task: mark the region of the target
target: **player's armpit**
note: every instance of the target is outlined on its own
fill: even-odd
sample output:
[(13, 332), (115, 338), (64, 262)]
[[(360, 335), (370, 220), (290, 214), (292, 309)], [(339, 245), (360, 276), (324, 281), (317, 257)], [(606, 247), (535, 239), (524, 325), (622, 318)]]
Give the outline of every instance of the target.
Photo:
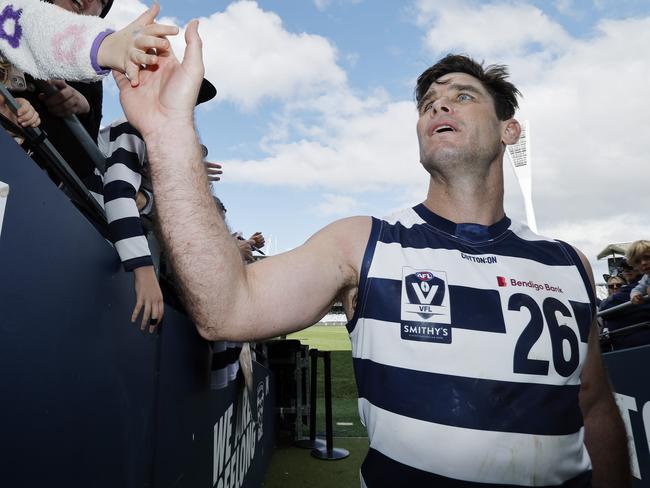
[(210, 340), (233, 340), (242, 341), (274, 337), (302, 329), (315, 323), (327, 313), (340, 291), (358, 285), (359, 270), (370, 233), (371, 221), (370, 217), (354, 217), (332, 223), (314, 235), (303, 245), (291, 251), (267, 258), (245, 267), (245, 283), (239, 287), (231, 303), (223, 304), (224, 310), (215, 310), (207, 316), (208, 320), (202, 324), (196, 323), (201, 335)]

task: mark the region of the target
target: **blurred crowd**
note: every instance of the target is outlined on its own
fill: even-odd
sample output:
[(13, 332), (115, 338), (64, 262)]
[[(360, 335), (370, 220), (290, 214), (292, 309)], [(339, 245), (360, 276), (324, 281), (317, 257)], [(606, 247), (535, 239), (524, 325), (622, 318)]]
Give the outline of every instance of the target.
[(631, 347), (650, 343), (650, 303), (647, 296), (650, 291), (650, 240), (639, 240), (633, 242), (628, 246), (625, 258), (619, 260), (616, 267), (612, 273), (604, 276), (606, 280), (608, 295), (599, 305), (599, 312), (601, 324), (606, 336), (616, 331), (615, 348)]

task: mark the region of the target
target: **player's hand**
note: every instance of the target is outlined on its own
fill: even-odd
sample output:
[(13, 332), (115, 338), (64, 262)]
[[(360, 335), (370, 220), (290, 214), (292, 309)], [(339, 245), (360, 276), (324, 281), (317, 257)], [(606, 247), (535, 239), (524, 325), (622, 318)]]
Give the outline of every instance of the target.
[(136, 304), (131, 317), (131, 322), (134, 324), (142, 311), (142, 315), (140, 328), (143, 332), (148, 325), (151, 334), (163, 318), (164, 310), (164, 306), (163, 297), (153, 266), (144, 266), (135, 269), (134, 273), (136, 297)]
[(148, 68), (140, 72), (140, 86), (134, 87), (124, 75), (114, 71), (113, 74), (120, 90), (120, 100), (128, 120), (136, 127), (146, 140), (151, 134), (177, 124), (186, 124), (193, 125), (193, 113), (204, 73), (202, 57), (202, 42), (198, 34), (198, 21), (194, 20), (188, 24), (185, 34), (186, 46), (183, 62), (179, 62), (171, 49), (158, 53), (156, 69)]
[(72, 115), (89, 113), (90, 109), (90, 105), (86, 98), (78, 91), (69, 85), (63, 80), (52, 80), (48, 83), (56, 88), (56, 92), (50, 95), (42, 93), (38, 96), (51, 114), (58, 117), (64, 117)]
[(178, 34), (178, 28), (174, 26), (158, 24), (153, 23), (160, 10), (159, 4), (155, 3), (134, 21), (124, 28), (107, 36), (100, 45), (97, 56), (97, 62), (101, 67), (110, 68), (126, 74), (132, 87), (138, 86), (141, 65), (153, 66), (157, 65), (160, 54), (171, 49), (169, 42), (165, 37)]

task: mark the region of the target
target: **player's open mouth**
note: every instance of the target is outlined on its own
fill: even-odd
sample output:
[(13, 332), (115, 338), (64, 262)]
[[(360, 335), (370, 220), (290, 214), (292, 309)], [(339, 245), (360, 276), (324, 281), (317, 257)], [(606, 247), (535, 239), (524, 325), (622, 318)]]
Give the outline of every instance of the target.
[(440, 126), (434, 130), (434, 133), (453, 132), (455, 132), (455, 129), (452, 127), (448, 125), (443, 125), (441, 126)]
[(72, 2), (76, 7), (79, 12), (83, 11), (83, 5), (80, 0), (72, 0)]

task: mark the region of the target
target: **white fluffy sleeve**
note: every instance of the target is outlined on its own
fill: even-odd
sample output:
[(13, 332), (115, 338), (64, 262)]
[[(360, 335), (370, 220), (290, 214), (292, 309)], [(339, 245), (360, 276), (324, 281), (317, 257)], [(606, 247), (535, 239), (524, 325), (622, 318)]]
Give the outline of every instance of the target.
[(67, 11), (54, 5), (36, 0), (0, 0), (0, 53), (18, 68), (40, 79), (61, 78), (67, 80), (97, 80), (107, 73), (96, 64), (96, 55), (99, 44), (108, 32), (112, 31), (107, 21), (98, 17), (78, 15)]

